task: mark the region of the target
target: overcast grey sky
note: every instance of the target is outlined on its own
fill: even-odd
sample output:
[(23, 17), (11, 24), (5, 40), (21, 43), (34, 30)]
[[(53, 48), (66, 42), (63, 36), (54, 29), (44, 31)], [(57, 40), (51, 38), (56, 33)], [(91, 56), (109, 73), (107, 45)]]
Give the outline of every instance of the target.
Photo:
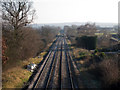
[(102, 22), (113, 23), (117, 23), (118, 21), (118, 1), (120, 0), (34, 0), (34, 5), (33, 3), (35, 10), (36, 8), (36, 17), (34, 21), (34, 23), (55, 23), (72, 22)]

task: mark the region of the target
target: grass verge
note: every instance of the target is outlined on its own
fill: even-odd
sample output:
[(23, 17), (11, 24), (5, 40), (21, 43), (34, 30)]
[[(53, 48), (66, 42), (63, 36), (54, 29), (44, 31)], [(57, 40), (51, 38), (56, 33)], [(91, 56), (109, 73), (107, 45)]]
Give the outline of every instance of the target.
[(27, 60), (16, 62), (17, 66), (16, 64), (15, 67), (11, 68), (6, 71), (2, 72), (2, 87), (3, 89), (8, 88), (22, 88), (24, 85), (29, 79), (32, 74), (32, 72), (31, 72), (26, 69), (25, 70), (25, 66), (26, 66), (31, 63), (39, 64), (43, 59), (47, 52), (47, 51), (52, 44), (53, 43), (51, 43), (47, 45), (46, 50), (46, 51), (41, 52), (39, 55), (39, 57), (30, 58)]
[(29, 78), (32, 74), (33, 73), (24, 68), (25, 66), (31, 63), (33, 63), (37, 64), (41, 62), (43, 58), (43, 56), (44, 56), (46, 52), (42, 52), (44, 53), (41, 53), (41, 57), (40, 58), (36, 57), (35, 58), (31, 58), (27, 60), (19, 62), (19, 65), (2, 73), (2, 80), (3, 88), (22, 88), (22, 86), (23, 86), (25, 82), (27, 82)]

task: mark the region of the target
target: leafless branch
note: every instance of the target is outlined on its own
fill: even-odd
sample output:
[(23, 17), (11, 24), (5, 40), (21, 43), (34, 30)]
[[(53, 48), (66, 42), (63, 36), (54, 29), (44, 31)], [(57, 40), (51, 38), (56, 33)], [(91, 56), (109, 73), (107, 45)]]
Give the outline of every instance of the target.
[(21, 27), (25, 26), (27, 24), (31, 23), (33, 20), (34, 14), (35, 16), (35, 11), (32, 7), (32, 3), (27, 1), (27, 0), (21, 2), (16, 0), (16, 1), (9, 0), (11, 1), (9, 2), (2, 2), (2, 6), (3, 16), (2, 16), (4, 20), (8, 21), (14, 28), (14, 30), (16, 30), (20, 28)]

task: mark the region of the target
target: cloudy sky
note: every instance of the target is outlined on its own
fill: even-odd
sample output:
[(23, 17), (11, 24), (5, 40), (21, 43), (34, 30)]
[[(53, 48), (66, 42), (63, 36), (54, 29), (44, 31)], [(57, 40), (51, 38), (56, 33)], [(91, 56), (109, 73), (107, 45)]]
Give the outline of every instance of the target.
[(56, 23), (73, 22), (102, 22), (113, 23), (117, 23), (118, 21), (118, 4), (119, 0), (36, 0), (32, 1), (34, 2), (33, 6), (36, 10), (36, 16), (34, 22), (35, 23), (43, 23), (41, 24), (48, 23)]

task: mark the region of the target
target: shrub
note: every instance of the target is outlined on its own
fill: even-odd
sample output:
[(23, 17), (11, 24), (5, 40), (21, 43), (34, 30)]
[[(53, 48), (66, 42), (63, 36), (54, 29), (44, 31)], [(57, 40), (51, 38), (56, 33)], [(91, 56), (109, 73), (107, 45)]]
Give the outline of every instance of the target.
[(7, 47), (6, 45), (6, 41), (3, 37), (2, 40), (2, 64), (5, 64), (7, 62), (8, 58), (6, 55), (6, 51)]
[(92, 50), (96, 48), (96, 46), (97, 36), (83, 36), (81, 37), (77, 37), (76, 40), (76, 45), (79, 47), (86, 48), (84, 49)]
[[(99, 80), (102, 84), (102, 87), (105, 88), (114, 88), (112, 87), (117, 88), (118, 88), (120, 84), (119, 69), (118, 64), (118, 60), (116, 56), (116, 58), (114, 57), (110, 58), (112, 57), (104, 57), (104, 59), (100, 62), (92, 62), (89, 68), (88, 72), (94, 76), (95, 78), (95, 80)], [(95, 57), (94, 59), (96, 60)]]
[(102, 58), (104, 58), (106, 56), (104, 52), (101, 52), (99, 56)]
[(118, 61), (113, 59), (106, 59), (102, 61), (99, 65), (99, 66), (102, 70), (102, 74), (103, 74), (102, 80), (104, 81), (105, 85), (109, 86), (114, 83), (116, 83), (119, 79), (119, 74)]

